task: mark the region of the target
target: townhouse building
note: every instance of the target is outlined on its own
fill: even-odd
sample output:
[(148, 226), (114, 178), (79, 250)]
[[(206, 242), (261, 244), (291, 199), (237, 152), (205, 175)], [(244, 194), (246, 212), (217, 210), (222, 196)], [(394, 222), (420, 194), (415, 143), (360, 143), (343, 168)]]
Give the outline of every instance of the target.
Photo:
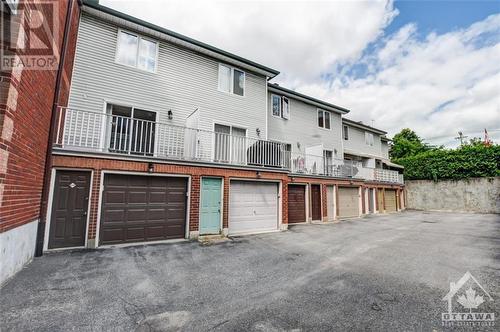
[(404, 208), (404, 184), (396, 166), (388, 161), (388, 140), (383, 131), (345, 118), (350, 110), (296, 92), (269, 82), (280, 73), (276, 70), (103, 6), (96, 1), (82, 1), (69, 97), (56, 111), (53, 131), (48, 206), (45, 216), (47, 223), (43, 233), (43, 250), (70, 248), (94, 248), (112, 245), (195, 238), (209, 234), (235, 235), (284, 230), (292, 223), (324, 222), (359, 216), (369, 213), (394, 212)]

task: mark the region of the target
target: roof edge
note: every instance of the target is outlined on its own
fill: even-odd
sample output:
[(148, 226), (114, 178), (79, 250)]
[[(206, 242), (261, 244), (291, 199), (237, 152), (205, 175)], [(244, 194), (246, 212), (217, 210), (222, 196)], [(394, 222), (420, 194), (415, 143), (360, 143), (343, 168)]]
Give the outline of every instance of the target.
[(381, 135), (385, 135), (388, 133), (384, 131), (383, 130), (372, 127), (359, 122), (354, 121), (346, 118), (342, 118), (342, 121), (350, 125), (364, 129), (370, 131), (377, 133)]
[(273, 90), (281, 92), (307, 100), (316, 104), (323, 105), (323, 107), (327, 107), (328, 108), (333, 109), (338, 112), (344, 114), (346, 114), (350, 112), (350, 110), (330, 103), (312, 97), (281, 86), (275, 83), (268, 83), (269, 90)]
[(129, 15), (106, 6), (101, 5), (97, 0), (82, 0), (83, 5), (105, 13), (131, 22), (145, 27), (181, 40), (199, 47), (206, 49), (210, 51), (243, 63), (249, 66), (254, 67), (271, 74), (270, 78), (277, 76), (280, 72), (277, 70), (260, 64), (248, 59), (242, 57), (230, 52), (226, 51), (189, 37), (143, 20)]

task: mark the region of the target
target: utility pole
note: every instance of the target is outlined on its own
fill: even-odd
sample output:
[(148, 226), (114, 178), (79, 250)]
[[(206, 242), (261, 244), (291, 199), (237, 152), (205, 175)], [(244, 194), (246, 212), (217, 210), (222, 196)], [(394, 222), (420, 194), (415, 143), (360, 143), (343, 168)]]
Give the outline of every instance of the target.
[(457, 137), (455, 137), (455, 139), (460, 140), (460, 145), (463, 145), (463, 140), (467, 138), (469, 136), (464, 136), (462, 132), (461, 131), (459, 132), (458, 133), (459, 136)]

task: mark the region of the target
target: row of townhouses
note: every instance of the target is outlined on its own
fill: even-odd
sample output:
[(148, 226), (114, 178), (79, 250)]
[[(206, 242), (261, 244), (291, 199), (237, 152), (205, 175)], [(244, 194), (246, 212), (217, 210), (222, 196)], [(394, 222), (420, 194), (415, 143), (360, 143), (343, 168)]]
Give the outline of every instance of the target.
[(22, 242), (24, 251), (46, 251), (65, 248), (97, 248), (111, 245), (194, 238), (210, 234), (235, 235), (286, 230), (289, 224), (332, 221), (375, 213), (397, 212), (405, 207), (402, 168), (389, 161), (387, 132), (347, 118), (350, 110), (294, 91), (271, 82), (280, 73), (273, 69), (103, 6), (96, 1), (68, 1), (69, 8), (64, 8), (66, 29), (60, 45), (66, 57), (60, 67), (63, 92), (58, 92), (51, 123), (45, 174), (46, 179), (39, 194), (42, 202), (33, 217), (20, 218), (12, 211), (24, 207), (18, 204), (8, 176), (4, 176), (2, 231), (3, 238)]

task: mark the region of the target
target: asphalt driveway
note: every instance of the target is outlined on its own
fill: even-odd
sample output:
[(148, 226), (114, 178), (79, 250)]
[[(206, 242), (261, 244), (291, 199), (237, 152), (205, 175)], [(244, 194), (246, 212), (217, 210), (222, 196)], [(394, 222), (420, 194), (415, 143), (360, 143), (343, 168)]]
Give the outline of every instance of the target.
[(449, 290), (449, 283), (459, 279), (469, 270), (494, 299), (482, 304), (480, 311), (500, 313), (500, 217), (495, 215), (406, 212), (401, 214), (371, 216), (335, 224), (294, 226), (287, 232), (247, 236), (209, 245), (193, 242), (49, 254), (35, 260), (2, 288), (0, 295), (1, 331), (20, 330), (54, 331), (147, 330), (252, 330), (257, 331), (316, 330), (442, 330), (440, 314), (448, 308), (442, 299)]

